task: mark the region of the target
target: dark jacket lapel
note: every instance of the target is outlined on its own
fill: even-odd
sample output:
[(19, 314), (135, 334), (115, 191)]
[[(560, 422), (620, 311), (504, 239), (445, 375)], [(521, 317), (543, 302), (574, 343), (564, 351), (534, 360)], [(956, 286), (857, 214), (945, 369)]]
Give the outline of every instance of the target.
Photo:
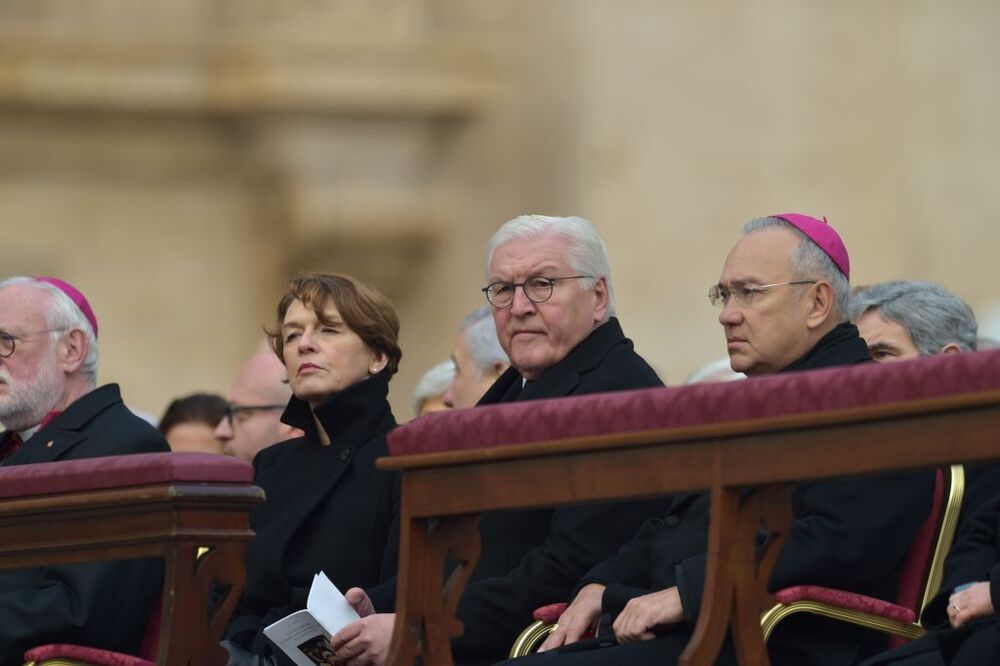
[(486, 392), (477, 405), (487, 405), (511, 402), (517, 400), (525, 400), (563, 397), (572, 394), (580, 384), (582, 376), (597, 367), (612, 348), (626, 339), (616, 318), (612, 318), (607, 322), (596, 328), (561, 361), (547, 370), (533, 381), (522, 387), (524, 377), (513, 367), (508, 368)]
[(19, 450), (8, 459), (7, 464), (24, 464), (48, 462), (58, 460), (74, 447), (86, 440), (85, 429), (88, 423), (104, 411), (122, 402), (118, 385), (109, 383), (86, 394), (71, 404), (67, 409), (38, 431), (23, 444)]
[(477, 404), (477, 405), (487, 405), (511, 402), (516, 400), (522, 389), (523, 377), (514, 367), (509, 367), (489, 388)]
[(617, 318), (612, 318), (607, 322), (594, 329), (591, 334), (570, 351), (564, 359), (544, 372), (522, 390), (519, 400), (538, 399), (561, 397), (573, 394), (581, 382), (583, 376), (598, 366), (611, 349), (625, 339)]

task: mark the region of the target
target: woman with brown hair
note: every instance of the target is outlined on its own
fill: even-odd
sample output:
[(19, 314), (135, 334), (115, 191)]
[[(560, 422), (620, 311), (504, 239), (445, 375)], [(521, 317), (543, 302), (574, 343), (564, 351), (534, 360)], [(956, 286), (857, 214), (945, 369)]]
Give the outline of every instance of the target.
[(265, 626), (303, 607), (314, 575), (321, 570), (341, 589), (370, 587), (395, 575), (398, 544), (398, 478), (375, 470), (375, 459), (387, 454), (385, 436), (396, 424), (387, 401), (388, 383), (399, 364), (398, 317), (387, 299), (372, 287), (345, 275), (317, 273), (294, 278), (278, 304), (275, 328), (268, 332), (272, 349), (286, 367), (292, 395), (281, 421), (304, 431), (306, 435), (265, 448), (254, 460), (255, 482), (266, 491), (266, 502), (251, 514), (250, 525), (257, 535), (248, 548), (246, 587), (226, 634), (232, 663), (287, 663), (283, 655), (277, 655), (261, 632)]

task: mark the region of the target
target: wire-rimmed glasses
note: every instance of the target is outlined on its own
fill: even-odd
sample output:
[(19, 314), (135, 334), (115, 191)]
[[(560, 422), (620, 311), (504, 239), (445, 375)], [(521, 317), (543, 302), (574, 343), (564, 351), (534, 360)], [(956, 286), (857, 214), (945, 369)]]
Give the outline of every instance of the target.
[(716, 307), (723, 308), (732, 296), (738, 304), (747, 307), (752, 306), (757, 296), (772, 288), (791, 285), (816, 284), (818, 280), (796, 280), (792, 281), (760, 285), (741, 282), (734, 282), (727, 286), (720, 283), (709, 288), (708, 297), (711, 304)]
[(533, 276), (520, 283), (498, 281), (490, 284), (482, 289), (489, 303), (494, 307), (500, 309), (506, 308), (512, 305), (517, 287), (521, 287), (526, 297), (535, 304), (543, 303), (550, 299), (553, 293), (556, 283), (562, 280), (593, 278), (590, 274), (558, 277)]

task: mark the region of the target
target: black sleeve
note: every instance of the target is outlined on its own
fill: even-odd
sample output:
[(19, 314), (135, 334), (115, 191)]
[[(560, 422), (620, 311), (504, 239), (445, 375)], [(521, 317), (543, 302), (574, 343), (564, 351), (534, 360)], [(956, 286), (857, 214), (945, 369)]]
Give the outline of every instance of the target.
[(506, 654), (518, 634), (530, 623), (533, 610), (540, 606), (564, 600), (584, 573), (630, 538), (647, 517), (662, 513), (666, 505), (664, 500), (647, 501), (563, 507), (553, 510), (549, 533), (544, 543), (528, 551), (517, 567), (504, 576), (480, 579), (469, 584), (459, 606), (458, 615), (464, 626), (464, 633), (453, 641), (453, 650), (457, 660), (489, 660)]
[(654, 543), (663, 526), (663, 518), (651, 518), (644, 523), (631, 541), (621, 548), (617, 553), (602, 561), (590, 570), (576, 586), (572, 592), (571, 599), (576, 595), (580, 588), (589, 583), (600, 583), (606, 585), (617, 584), (649, 590), (651, 578), (651, 560)]

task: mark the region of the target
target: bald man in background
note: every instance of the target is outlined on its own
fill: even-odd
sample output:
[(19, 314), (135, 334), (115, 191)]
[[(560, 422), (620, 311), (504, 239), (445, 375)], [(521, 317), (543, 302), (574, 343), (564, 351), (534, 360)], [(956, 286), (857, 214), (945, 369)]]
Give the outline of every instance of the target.
[(251, 462), (259, 451), (275, 443), (304, 435), (301, 431), (281, 422), (280, 417), (291, 395), (285, 368), (272, 351), (262, 343), (240, 369), (229, 393), (226, 414), (219, 422), (215, 430), (215, 435), (223, 444), (224, 453)]

